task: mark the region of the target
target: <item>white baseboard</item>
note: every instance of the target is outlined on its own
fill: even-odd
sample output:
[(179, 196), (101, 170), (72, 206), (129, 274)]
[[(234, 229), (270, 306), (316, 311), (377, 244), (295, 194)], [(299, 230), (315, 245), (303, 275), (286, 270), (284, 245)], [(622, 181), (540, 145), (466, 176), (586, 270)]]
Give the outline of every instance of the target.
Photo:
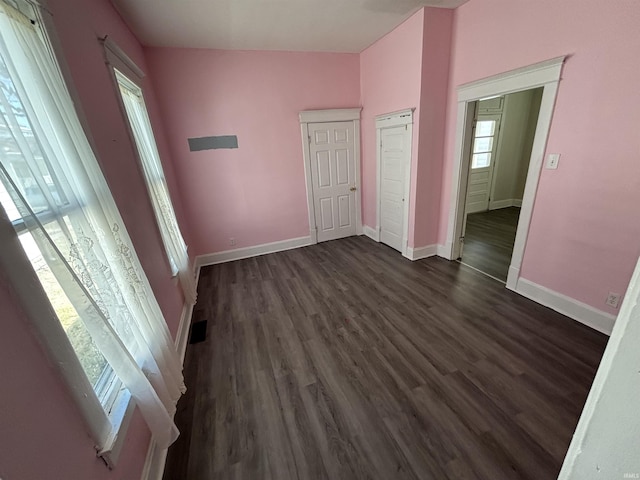
[(490, 210), (492, 210), (510, 207), (521, 207), (522, 203), (522, 199), (504, 199), (506, 200), (491, 201), (489, 207)]
[(368, 237), (377, 242), (379, 242), (379, 234), (378, 230), (373, 228), (366, 225), (364, 225), (363, 228), (363, 234)]
[(414, 248), (410, 247), (407, 247), (407, 253), (406, 258), (410, 259), (410, 260), (414, 261), (434, 256), (437, 254), (437, 245), (429, 245), (427, 246)]
[[(153, 437), (150, 443), (142, 473), (141, 480), (162, 480), (165, 466), (168, 449), (159, 449)], [(182, 315), (178, 332), (176, 338), (175, 345), (181, 360), (182, 365), (184, 365), (184, 361), (193, 311), (194, 305), (187, 305), (185, 304)]]
[(451, 254), (451, 246), (444, 245), (440, 244), (439, 244), (437, 245), (436, 246), (436, 255), (443, 258), (450, 260)]
[[(168, 449), (159, 449), (153, 437), (150, 443), (142, 473), (141, 480), (162, 480), (165, 466)], [(175, 346), (180, 358), (181, 364), (184, 365), (186, 350), (194, 306), (185, 304), (183, 309), (179, 326), (175, 342)], [(196, 267), (196, 287), (199, 280), (199, 267)]]
[(184, 361), (192, 317), (194, 305), (184, 304), (183, 310), (175, 342), (176, 349), (180, 357), (182, 364)]
[(516, 287), (515, 291), (520, 294), (536, 302), (541, 304), (607, 335), (611, 334), (616, 317), (610, 314), (597, 309), (591, 306), (532, 282), (523, 278), (519, 278)]
[(311, 245), (312, 241), (310, 236), (307, 236), (259, 245), (218, 252), (209, 254), (200, 255), (196, 257), (195, 262), (197, 268), (204, 266), (218, 264), (283, 251)]

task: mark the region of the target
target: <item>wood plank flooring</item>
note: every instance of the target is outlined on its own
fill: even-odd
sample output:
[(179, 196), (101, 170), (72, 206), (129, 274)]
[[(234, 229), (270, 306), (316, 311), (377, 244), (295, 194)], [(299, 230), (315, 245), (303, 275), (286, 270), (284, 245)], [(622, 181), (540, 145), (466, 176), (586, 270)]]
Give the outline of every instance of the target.
[(514, 245), (520, 208), (510, 207), (485, 212), (481, 212), (468, 215), (464, 243), (462, 262), (498, 279), (506, 281)]
[(207, 340), (188, 347), (185, 370), (188, 391), (179, 403), (176, 421), (182, 435), (169, 451), (164, 480), (245, 479), (249, 480), (328, 479), (543, 480), (556, 478), (608, 337), (506, 290), (503, 285), (459, 263), (436, 258), (410, 262), (392, 249), (363, 237), (354, 237), (202, 269), (194, 321), (208, 320)]

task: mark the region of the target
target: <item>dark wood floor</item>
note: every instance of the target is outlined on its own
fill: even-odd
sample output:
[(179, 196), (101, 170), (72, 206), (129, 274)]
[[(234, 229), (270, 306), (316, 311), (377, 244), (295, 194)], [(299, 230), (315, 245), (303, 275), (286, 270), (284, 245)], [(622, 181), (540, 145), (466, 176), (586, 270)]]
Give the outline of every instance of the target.
[(202, 269), (194, 321), (208, 320), (207, 340), (188, 347), (185, 370), (188, 391), (178, 404), (177, 423), (182, 435), (169, 451), (165, 480), (245, 479), (249, 480), (328, 479), (543, 480), (556, 478), (608, 337), (506, 290), (503, 285), (459, 263), (436, 258), (410, 262), (391, 249), (361, 236)]
[(510, 207), (467, 215), (467, 224), (465, 234), (462, 262), (503, 281), (506, 281), (514, 244), (520, 208)]

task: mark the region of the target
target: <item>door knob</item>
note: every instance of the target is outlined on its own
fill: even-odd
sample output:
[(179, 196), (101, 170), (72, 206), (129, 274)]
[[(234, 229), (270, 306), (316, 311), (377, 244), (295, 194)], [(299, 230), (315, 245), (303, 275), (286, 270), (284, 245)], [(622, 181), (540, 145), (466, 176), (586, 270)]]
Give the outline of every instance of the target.
[(350, 191), (355, 191), (358, 189), (356, 187), (352, 187), (351, 186)]

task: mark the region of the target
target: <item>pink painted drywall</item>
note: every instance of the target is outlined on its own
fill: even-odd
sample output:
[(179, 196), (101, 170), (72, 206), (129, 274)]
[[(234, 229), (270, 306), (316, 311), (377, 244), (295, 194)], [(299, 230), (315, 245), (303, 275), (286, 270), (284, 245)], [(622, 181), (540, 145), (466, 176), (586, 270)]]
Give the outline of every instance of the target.
[(34, 334), (29, 330), (28, 323), (5, 281), (4, 275), (0, 271), (0, 316), (2, 327), (0, 338), (0, 376), (3, 385), (0, 397), (0, 479), (12, 480), (66, 479), (70, 480), (139, 479), (149, 440), (149, 435), (141, 415), (134, 416), (123, 452), (116, 470), (110, 472), (101, 460), (96, 457), (96, 452), (73, 402), (59, 378), (56, 369), (48, 361)]
[(415, 108), (413, 131), (408, 242), (410, 247), (423, 247), (437, 243), (445, 127), (453, 11), (444, 9), (423, 8), (394, 30), (361, 53), (361, 70), (363, 177), (363, 223), (373, 228), (376, 224), (377, 201), (376, 196), (376, 139), (375, 116), (408, 108)]
[(421, 247), (437, 244), (440, 209), (441, 186), (447, 107), (447, 96), (449, 84), (450, 51), (454, 12), (452, 10), (437, 8), (424, 8), (424, 15), (419, 131), (413, 133), (419, 136), (418, 159), (415, 183), (415, 214), (411, 219), (414, 223), (414, 230), (413, 242), (414, 246)]
[[(134, 414), (118, 466), (111, 472), (96, 456), (92, 441), (87, 434), (81, 418), (54, 367), (50, 364), (29, 328), (18, 301), (13, 298), (6, 280), (0, 272), (0, 377), (3, 383), (0, 398), (0, 478), (7, 480), (40, 480), (46, 478), (77, 480), (124, 480), (140, 478), (151, 435), (139, 413)], [(47, 0), (48, 8), (52, 12), (57, 33), (105, 174), (140, 258), (172, 333), (176, 332), (182, 309), (182, 298), (178, 288), (170, 277), (170, 271), (141, 175), (131, 145), (97, 37), (108, 34), (144, 69), (143, 50), (107, 0)], [(147, 100), (161, 151), (166, 159), (162, 130), (150, 90)], [(168, 171), (169, 182), (173, 184), (172, 172)]]
[[(424, 8), (388, 34), (360, 53), (360, 84), (363, 109), (361, 119), (362, 163), (362, 212), (363, 224), (376, 229), (377, 195), (376, 137), (375, 116), (409, 108), (415, 108), (414, 115), (411, 172), (410, 212), (409, 216), (412, 220), (415, 215), (416, 172), (418, 167), (418, 145), (420, 122), (420, 107), (424, 14)], [(410, 220), (409, 231), (409, 245), (414, 247), (414, 222)]]
[(546, 152), (562, 154), (558, 170), (542, 170), (521, 274), (524, 278), (604, 311), (617, 313), (603, 304), (609, 291), (624, 293), (640, 250), (640, 216), (637, 211), (640, 200), (640, 92), (638, 85), (640, 66), (636, 60), (640, 55), (640, 4), (634, 0), (622, 0), (615, 3), (615, 8), (594, 0), (516, 2), (509, 0), (473, 0), (456, 10), (445, 164), (439, 238), (444, 244), (448, 216), (455, 129), (455, 87), (461, 84), (558, 56), (569, 55), (563, 71)]
[[(150, 48), (145, 50), (148, 65), (157, 90), (160, 107), (166, 124), (171, 151), (188, 220), (192, 227), (193, 253), (197, 255), (256, 245), (310, 235), (301, 138), (298, 114), (301, 110), (355, 107), (359, 105), (359, 67), (357, 54), (345, 54)], [(189, 152), (187, 138), (213, 135), (237, 135), (239, 148)], [(236, 246), (230, 246), (230, 238), (235, 238)]]

